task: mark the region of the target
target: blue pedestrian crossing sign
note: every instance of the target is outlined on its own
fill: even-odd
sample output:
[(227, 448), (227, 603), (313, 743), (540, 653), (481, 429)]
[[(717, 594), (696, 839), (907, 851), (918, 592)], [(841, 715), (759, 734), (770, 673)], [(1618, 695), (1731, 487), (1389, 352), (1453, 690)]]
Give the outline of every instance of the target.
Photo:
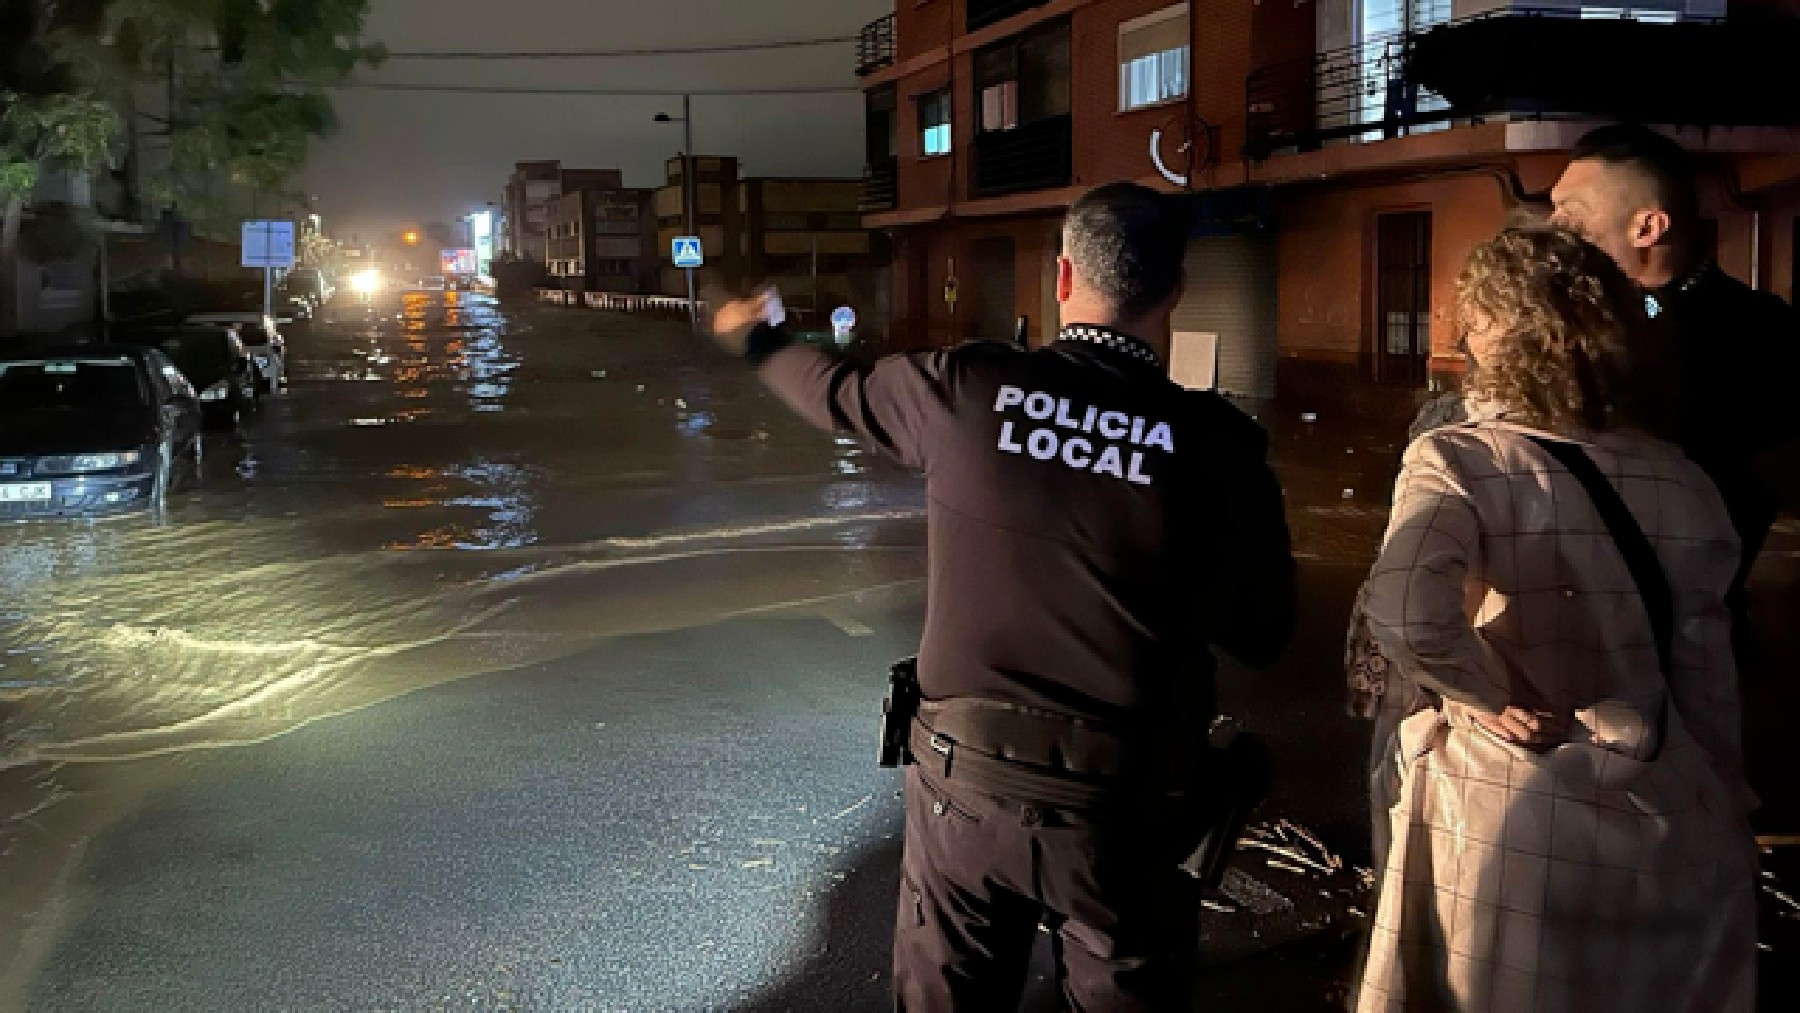
[(702, 243), (699, 236), (678, 236), (673, 239), (672, 248), (672, 257), (674, 265), (679, 268), (700, 268), (704, 262)]

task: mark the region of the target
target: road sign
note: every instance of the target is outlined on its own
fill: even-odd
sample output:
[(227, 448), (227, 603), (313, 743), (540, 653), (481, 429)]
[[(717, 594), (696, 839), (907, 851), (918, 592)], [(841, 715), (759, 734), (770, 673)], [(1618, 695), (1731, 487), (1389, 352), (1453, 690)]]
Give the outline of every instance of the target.
[(697, 268), (703, 265), (704, 257), (701, 239), (697, 236), (678, 236), (673, 239), (672, 248), (672, 257), (674, 265), (679, 268)]
[(293, 221), (244, 221), (242, 228), (241, 265), (247, 267), (289, 269), (295, 266), (295, 229)]

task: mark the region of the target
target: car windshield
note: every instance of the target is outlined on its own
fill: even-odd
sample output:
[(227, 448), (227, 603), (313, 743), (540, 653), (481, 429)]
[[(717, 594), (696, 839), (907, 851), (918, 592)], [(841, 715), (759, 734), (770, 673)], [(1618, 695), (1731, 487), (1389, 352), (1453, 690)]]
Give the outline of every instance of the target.
[(6, 412), (29, 412), (53, 410), (81, 410), (145, 405), (146, 400), (136, 365), (126, 360), (50, 360), (0, 362), (0, 405)]
[(165, 336), (157, 343), (192, 379), (196, 372), (216, 376), (228, 375), (231, 371), (234, 357), (231, 349), (229, 332), (224, 330), (194, 330)]

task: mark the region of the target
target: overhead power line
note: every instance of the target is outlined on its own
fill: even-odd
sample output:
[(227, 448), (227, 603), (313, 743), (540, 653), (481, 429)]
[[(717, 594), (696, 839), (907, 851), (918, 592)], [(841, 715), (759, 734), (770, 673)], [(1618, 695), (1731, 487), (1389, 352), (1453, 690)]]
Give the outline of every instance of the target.
[(825, 37), (771, 41), (767, 42), (600, 50), (536, 51), (429, 51), (389, 52), (386, 58), (394, 60), (567, 60), (736, 53), (806, 48), (855, 42), (856, 36)]
[(862, 89), (856, 86), (822, 86), (802, 87), (697, 89), (687, 88), (602, 88), (467, 85), (453, 84), (423, 84), (388, 82), (351, 82), (340, 87), (378, 91), (548, 96), (561, 95), (635, 97), (722, 96), (779, 96), (823, 94), (860, 93)]

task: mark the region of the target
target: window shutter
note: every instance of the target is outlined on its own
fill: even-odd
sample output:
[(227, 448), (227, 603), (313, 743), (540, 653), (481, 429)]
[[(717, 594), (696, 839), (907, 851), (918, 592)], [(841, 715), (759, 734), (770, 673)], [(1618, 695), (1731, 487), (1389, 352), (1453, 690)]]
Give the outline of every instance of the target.
[(1155, 54), (1188, 46), (1190, 42), (1188, 3), (1182, 3), (1120, 26), (1119, 61), (1124, 64)]

